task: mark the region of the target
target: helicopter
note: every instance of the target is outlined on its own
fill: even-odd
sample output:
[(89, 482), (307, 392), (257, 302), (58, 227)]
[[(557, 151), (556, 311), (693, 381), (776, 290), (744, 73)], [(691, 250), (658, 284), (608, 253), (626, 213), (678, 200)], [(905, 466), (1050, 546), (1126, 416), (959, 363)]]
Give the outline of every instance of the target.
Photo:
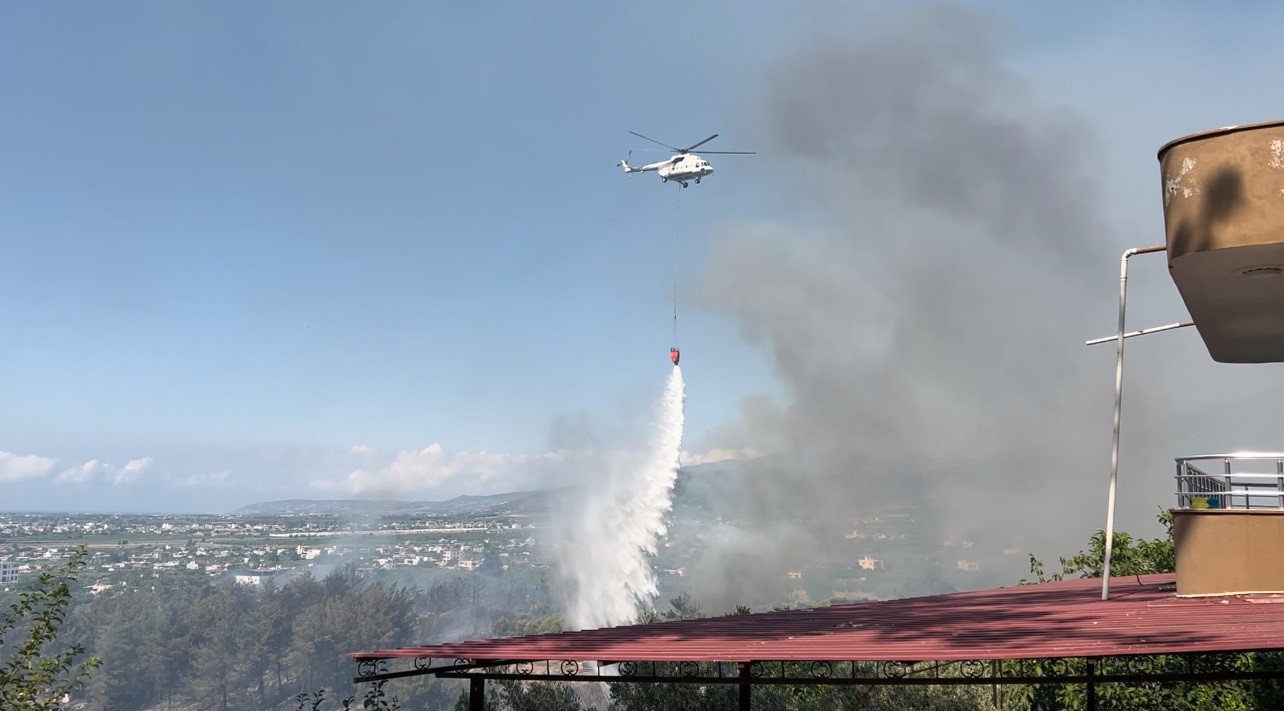
[[(701, 178), (713, 173), (713, 167), (702, 157), (690, 152), (719, 136), (714, 134), (705, 139), (685, 148), (677, 148), (629, 130), (630, 134), (672, 150), (677, 154), (666, 160), (635, 167), (628, 165), (628, 157), (617, 165), (626, 173), (645, 172), (656, 171), (663, 182), (676, 181), (685, 189), (690, 181), (700, 184)], [(707, 154), (724, 154), (751, 155), (757, 153), (748, 151), (703, 151)]]

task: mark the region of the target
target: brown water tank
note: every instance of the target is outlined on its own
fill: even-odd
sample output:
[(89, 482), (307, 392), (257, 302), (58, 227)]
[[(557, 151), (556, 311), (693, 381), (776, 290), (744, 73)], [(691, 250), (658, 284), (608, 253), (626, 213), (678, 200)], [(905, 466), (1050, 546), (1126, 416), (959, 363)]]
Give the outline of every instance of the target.
[(1169, 271), (1213, 360), (1243, 363), (1284, 362), (1284, 120), (1205, 131), (1174, 140), (1159, 149)]

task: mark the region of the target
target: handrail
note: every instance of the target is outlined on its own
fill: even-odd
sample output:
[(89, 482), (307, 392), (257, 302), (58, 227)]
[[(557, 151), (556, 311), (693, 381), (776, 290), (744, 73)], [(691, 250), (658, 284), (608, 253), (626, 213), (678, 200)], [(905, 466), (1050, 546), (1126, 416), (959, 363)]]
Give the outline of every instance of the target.
[(1234, 460), (1243, 459), (1284, 459), (1284, 453), (1272, 452), (1236, 451), (1236, 452), (1216, 454), (1193, 455), (1175, 458), (1175, 462), (1215, 459), (1230, 459)]
[[(1284, 509), (1284, 453), (1254, 452), (1241, 451), (1227, 454), (1207, 454), (1176, 458), (1177, 509)], [(1274, 471), (1246, 470), (1246, 465), (1269, 463)], [(1210, 472), (1195, 466), (1197, 461), (1209, 469), (1208, 462), (1219, 463), (1220, 471)]]

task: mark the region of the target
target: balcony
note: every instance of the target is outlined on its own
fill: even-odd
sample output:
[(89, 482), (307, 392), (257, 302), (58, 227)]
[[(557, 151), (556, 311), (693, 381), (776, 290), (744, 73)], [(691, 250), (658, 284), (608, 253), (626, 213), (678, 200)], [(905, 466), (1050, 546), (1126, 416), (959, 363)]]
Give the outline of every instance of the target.
[(1284, 567), (1277, 563), (1284, 555), (1284, 453), (1238, 452), (1230, 454), (1202, 455), (1176, 459), (1177, 507), (1172, 510), (1177, 576), (1177, 595), (1184, 596), (1284, 593)]
[(1284, 454), (1278, 453), (1239, 452), (1230, 454), (1201, 455), (1176, 459), (1177, 509), (1284, 509)]

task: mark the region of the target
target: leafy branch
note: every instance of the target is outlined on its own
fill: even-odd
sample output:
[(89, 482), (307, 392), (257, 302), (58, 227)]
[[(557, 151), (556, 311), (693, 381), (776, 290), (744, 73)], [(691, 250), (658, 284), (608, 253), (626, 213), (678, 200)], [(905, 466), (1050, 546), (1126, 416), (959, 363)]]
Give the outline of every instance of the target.
[(53, 571), (42, 572), (33, 587), (23, 592), (0, 619), (0, 651), (7, 651), (6, 658), (0, 665), (0, 708), (16, 711), (52, 711), (63, 708), (63, 699), (84, 686), (93, 671), (101, 665), (101, 660), (93, 655), (80, 660), (86, 651), (80, 644), (74, 644), (60, 650), (55, 645), (72, 599), (71, 587), (86, 564), (87, 547), (82, 545), (74, 549), (66, 562)]

